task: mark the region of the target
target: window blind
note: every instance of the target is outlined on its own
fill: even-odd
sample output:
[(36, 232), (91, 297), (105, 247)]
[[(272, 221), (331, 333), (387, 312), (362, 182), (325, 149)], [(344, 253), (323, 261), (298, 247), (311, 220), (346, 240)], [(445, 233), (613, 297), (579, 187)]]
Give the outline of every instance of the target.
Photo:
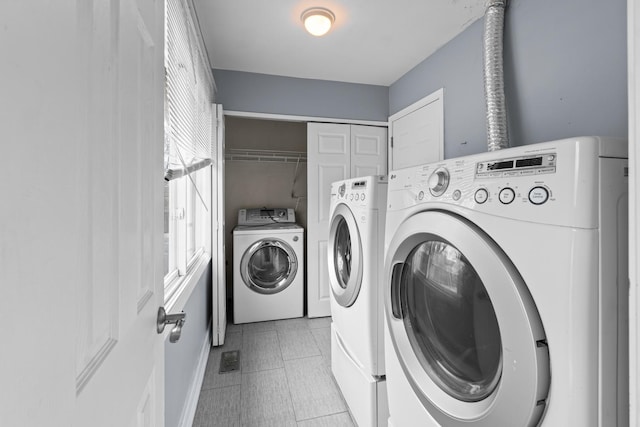
[(188, 0), (167, 0), (165, 30), (167, 35), (165, 60), (166, 84), (165, 123), (165, 180), (169, 181), (187, 175), (211, 164), (213, 82), (208, 60), (205, 56), (199, 33), (195, 24)]

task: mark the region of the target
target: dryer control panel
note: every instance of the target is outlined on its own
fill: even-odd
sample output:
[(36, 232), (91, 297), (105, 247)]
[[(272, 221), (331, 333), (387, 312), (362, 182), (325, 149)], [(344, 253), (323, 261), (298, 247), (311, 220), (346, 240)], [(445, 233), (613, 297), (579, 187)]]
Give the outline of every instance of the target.
[[(500, 179), (512, 179), (522, 177), (529, 177), (556, 173), (556, 166), (557, 154), (555, 151), (542, 154), (504, 158), (497, 160), (476, 162), (475, 179), (479, 180)], [(543, 182), (542, 177), (532, 183), (526, 196), (528, 201), (534, 205), (540, 205), (545, 203), (551, 198), (551, 189)], [(519, 193), (516, 189), (509, 186), (500, 186), (498, 190), (496, 199), (503, 204), (509, 204), (515, 201)], [(481, 186), (474, 192), (474, 201), (479, 204), (485, 203), (490, 198), (490, 192), (486, 186)]]
[(390, 173), (387, 213), (409, 209), (456, 209), (463, 213), (469, 210), (516, 220), (585, 228), (598, 227), (598, 187), (605, 164), (615, 164), (610, 173), (623, 177), (626, 159), (626, 141), (612, 138), (590, 137), (577, 137), (563, 140), (527, 145), (451, 159), (395, 171)]
[(249, 209), (240, 209), (238, 213), (238, 225), (254, 225), (276, 223), (295, 223), (295, 216), (294, 209), (286, 208), (253, 208)]
[(359, 206), (371, 208), (377, 208), (379, 196), (377, 194), (380, 190), (380, 186), (385, 186), (386, 192), (387, 177), (382, 175), (375, 175), (334, 182), (331, 189), (331, 203), (334, 205), (339, 202), (348, 203), (351, 207)]

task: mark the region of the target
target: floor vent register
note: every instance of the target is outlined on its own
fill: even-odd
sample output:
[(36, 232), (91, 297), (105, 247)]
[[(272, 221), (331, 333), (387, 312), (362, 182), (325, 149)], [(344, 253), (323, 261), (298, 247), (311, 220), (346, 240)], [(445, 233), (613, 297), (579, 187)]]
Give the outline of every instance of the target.
[(234, 351), (226, 351), (221, 354), (220, 367), (219, 372), (220, 374), (229, 372), (238, 371), (240, 366), (240, 358), (239, 349)]

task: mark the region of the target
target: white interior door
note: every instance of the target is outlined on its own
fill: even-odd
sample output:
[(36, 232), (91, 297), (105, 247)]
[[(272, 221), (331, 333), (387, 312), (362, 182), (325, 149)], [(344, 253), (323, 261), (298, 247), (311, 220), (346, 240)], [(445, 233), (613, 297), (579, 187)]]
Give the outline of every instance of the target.
[(224, 180), (225, 166), (225, 131), (223, 105), (215, 105), (216, 117), (216, 127), (215, 132), (216, 138), (214, 164), (212, 175), (213, 182), (211, 200), (217, 207), (213, 215), (213, 225), (212, 248), (215, 272), (212, 278), (212, 305), (213, 309), (212, 318), (212, 346), (224, 345), (227, 319), (226, 312), (226, 277), (225, 254), (225, 216), (224, 193), (225, 184)]
[(390, 138), (389, 170), (396, 170), (418, 165), (435, 162), (444, 158), (444, 123), (443, 100), (443, 90), (440, 89), (397, 113), (389, 117)]
[(348, 178), (350, 173), (350, 158), (351, 154), (350, 141), (350, 125), (339, 124), (309, 123), (307, 135), (308, 199), (307, 260), (307, 312), (309, 317), (330, 316), (330, 285), (327, 255), (327, 248), (329, 233), (329, 219), (331, 183)]
[(387, 171), (387, 128), (370, 126), (356, 125), (351, 125), (351, 153), (350, 178), (374, 175), (386, 175)]
[(3, 53), (2, 97), (4, 178), (0, 182), (3, 207), (0, 211), (0, 267), (3, 285), (0, 311), (7, 322), (3, 340), (0, 400), (1, 425), (96, 426), (163, 426), (163, 338), (155, 332), (157, 311), (163, 300), (162, 236), (163, 228), (162, 153), (163, 147), (163, 0), (36, 1), (3, 3), (0, 15), (0, 49)]

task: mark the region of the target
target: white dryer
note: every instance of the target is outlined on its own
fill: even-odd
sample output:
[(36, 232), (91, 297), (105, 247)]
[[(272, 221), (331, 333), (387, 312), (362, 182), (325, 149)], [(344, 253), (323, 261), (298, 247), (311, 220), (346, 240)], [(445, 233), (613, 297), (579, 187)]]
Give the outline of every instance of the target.
[(386, 426), (388, 417), (384, 361), (383, 336), (383, 299), (381, 281), (384, 265), (383, 248), (387, 190), (387, 180), (385, 176), (368, 176), (333, 183), (331, 188), (330, 225), (328, 248), (328, 259), (331, 294), (332, 333), (331, 358), (332, 371), (356, 423), (361, 426)]
[(304, 229), (295, 224), (295, 215), (293, 209), (240, 209), (238, 219), (238, 225), (233, 232), (233, 294), (234, 320), (235, 324), (299, 317), (303, 316), (304, 269)]
[(391, 427), (425, 426), (481, 427), (560, 426), (628, 426), (627, 255), (627, 141), (582, 137), (489, 152), (390, 173), (385, 245), (385, 336), (387, 379)]

